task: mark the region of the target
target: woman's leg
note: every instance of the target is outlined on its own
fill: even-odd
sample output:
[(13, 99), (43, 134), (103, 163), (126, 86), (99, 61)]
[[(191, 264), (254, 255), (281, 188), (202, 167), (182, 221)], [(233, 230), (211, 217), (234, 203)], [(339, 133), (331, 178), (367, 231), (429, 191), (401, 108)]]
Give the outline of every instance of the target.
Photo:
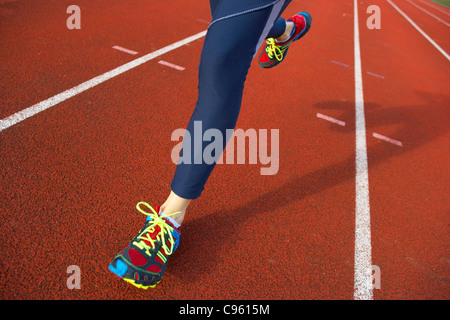
[[(204, 162), (203, 153), (207, 144), (202, 140), (205, 130), (214, 129), (222, 134), (222, 147), (213, 158), (218, 160), (227, 142), (226, 129), (234, 129), (240, 110), (245, 79), (255, 54), (284, 8), (291, 0), (281, 0), (249, 12), (235, 7), (252, 4), (257, 0), (210, 0), (213, 7), (213, 21), (210, 25), (203, 46), (199, 68), (198, 101), (188, 124), (186, 134), (190, 133), (191, 141), (200, 141), (199, 147), (194, 143), (188, 144), (184, 138), (179, 162), (171, 186), (172, 191), (160, 209), (164, 216), (144, 201), (137, 204), (137, 209), (147, 216), (145, 224), (137, 236), (122, 250), (115, 257), (108, 268), (119, 277), (140, 288), (154, 287), (162, 278), (168, 265), (168, 259), (178, 246), (181, 233), (179, 226), (183, 220), (185, 212), (191, 200), (199, 197), (203, 190), (204, 186), (216, 163)], [(191, 155), (189, 161), (185, 161), (184, 155)], [(228, 11), (236, 9), (230, 17)], [(245, 11), (245, 14), (233, 14)], [(258, 0), (258, 4), (264, 3)]]
[(280, 17), (275, 22), (272, 28), (269, 32), (266, 38), (277, 38), (283, 35), (285, 32), (287, 25), (286, 26), (286, 21), (284, 18)]
[[(181, 212), (172, 218), (180, 224), (183, 220), (185, 212), (191, 200), (199, 197), (216, 163), (208, 164), (204, 162), (203, 152), (209, 143), (202, 140), (204, 132), (209, 129), (218, 129), (223, 135), (222, 147), (226, 147), (226, 129), (234, 129), (240, 110), (245, 80), (253, 58), (260, 44), (260, 40), (265, 38), (267, 33), (281, 13), (281, 7), (277, 13), (272, 6), (264, 9), (219, 21), (211, 25), (206, 36), (201, 56), (199, 68), (199, 92), (197, 104), (187, 127), (190, 137), (190, 144), (183, 143), (180, 160), (185, 152), (190, 155), (190, 163), (178, 163), (176, 171), (171, 186), (171, 193), (161, 208), (162, 213)], [(202, 144), (200, 149), (193, 141), (200, 141)], [(221, 154), (214, 154), (214, 159), (218, 160)], [(281, 30), (283, 34), (285, 30)]]
[(161, 213), (169, 213), (180, 212), (172, 217), (171, 215), (171, 219), (175, 220), (175, 221), (179, 226), (183, 222), (186, 211), (192, 199), (188, 199), (182, 198), (177, 195), (172, 191), (171, 191), (168, 197), (165, 202), (161, 205), (160, 210)]
[(214, 14), (221, 0), (210, 0), (210, 5), (211, 17), (213, 17), (216, 15)]

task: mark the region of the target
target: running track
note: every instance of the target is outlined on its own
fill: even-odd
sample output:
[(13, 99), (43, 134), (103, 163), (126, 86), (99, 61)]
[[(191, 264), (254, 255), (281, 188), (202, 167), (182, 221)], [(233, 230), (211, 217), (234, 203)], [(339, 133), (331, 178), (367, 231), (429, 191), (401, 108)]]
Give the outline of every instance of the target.
[[(81, 10), (81, 30), (66, 29), (68, 1), (4, 0), (0, 2), (0, 34), (2, 41), (0, 60), (1, 131), (0, 136), (1, 207), (0, 294), (2, 299), (429, 299), (450, 298), (449, 205), (449, 140), (450, 68), (450, 26), (450, 10), (426, 0), (357, 0), (359, 36), (355, 37), (355, 1), (292, 1), (284, 17), (305, 9), (313, 15), (312, 31), (290, 50), (287, 61), (274, 69), (262, 70), (255, 61), (248, 77), (242, 109), (237, 128), (280, 129), (280, 169), (275, 176), (260, 176), (260, 165), (217, 165), (202, 197), (193, 203), (184, 222), (182, 240), (162, 282), (152, 291), (137, 290), (106, 270), (111, 259), (137, 232), (145, 219), (134, 208), (141, 199), (156, 205), (165, 199), (175, 167), (169, 156), (175, 144), (170, 139), (173, 130), (185, 127), (196, 100), (198, 62), (203, 40), (202, 36), (93, 86), (91, 79), (206, 30), (210, 19), (208, 1), (188, 0), (154, 1), (76, 1)], [(88, 81), (91, 86), (22, 121), (12, 121), (17, 113)], [(364, 265), (377, 265), (381, 272), (381, 289), (367, 290)], [(375, 4), (381, 8), (381, 30), (370, 30), (366, 27), (367, 7)], [(81, 290), (66, 288), (67, 266), (78, 265), (81, 271)], [(160, 59), (185, 68), (181, 71), (160, 63)], [(132, 54), (112, 48), (116, 45), (138, 53)], [(427, 35), (428, 39), (405, 18), (406, 16)], [(354, 50), (359, 41), (360, 55)], [(363, 169), (366, 154), (368, 170)]]

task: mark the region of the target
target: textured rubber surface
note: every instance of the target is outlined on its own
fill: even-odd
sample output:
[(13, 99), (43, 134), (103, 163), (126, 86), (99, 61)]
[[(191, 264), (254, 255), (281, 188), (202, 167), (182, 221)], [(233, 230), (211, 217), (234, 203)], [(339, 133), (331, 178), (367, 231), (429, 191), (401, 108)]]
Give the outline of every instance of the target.
[[(170, 261), (163, 281), (150, 291), (135, 289), (107, 270), (112, 257), (133, 237), (144, 221), (134, 207), (141, 200), (153, 203), (164, 202), (175, 168), (170, 157), (173, 146), (172, 131), (185, 127), (196, 102), (198, 65), (203, 39), (199, 39), (125, 73), (53, 107), (0, 133), (1, 208), (0, 295), (2, 299), (353, 299), (355, 226), (355, 160), (353, 40), (353, 0), (337, 1), (293, 1), (283, 16), (288, 17), (304, 9), (314, 17), (314, 24), (301, 46), (309, 50), (292, 50), (282, 65), (268, 70), (259, 68), (256, 58), (247, 79), (238, 129), (280, 129), (279, 173), (271, 176), (260, 176), (261, 164), (217, 165), (200, 200), (193, 202), (183, 226), (183, 240)], [(372, 238), (372, 262), (381, 269), (381, 289), (374, 291), (374, 299), (447, 299), (449, 278), (448, 220), (449, 102), (450, 63), (385, 1), (360, 0), (359, 5), (361, 49), (367, 131)], [(66, 1), (0, 1), (1, 59), (1, 119), (139, 57), (207, 29), (210, 14), (207, 0), (145, 1), (109, 0), (107, 8), (103, 2), (82, 0), (75, 2), (82, 10), (82, 30), (67, 30)], [(393, 0), (445, 50), (450, 53), (449, 28), (402, 0)], [(378, 4), (382, 13), (381, 30), (366, 28), (367, 6)], [(67, 289), (68, 266), (79, 265), (81, 272), (81, 290)], [(402, 142), (403, 148), (374, 138), (374, 132)], [(318, 118), (317, 112), (345, 122), (345, 127)], [(184, 72), (157, 63), (160, 59), (184, 67)], [(138, 52), (135, 56), (111, 48), (116, 45)], [(167, 23), (176, 15), (178, 23)], [(432, 11), (445, 20), (447, 15)]]

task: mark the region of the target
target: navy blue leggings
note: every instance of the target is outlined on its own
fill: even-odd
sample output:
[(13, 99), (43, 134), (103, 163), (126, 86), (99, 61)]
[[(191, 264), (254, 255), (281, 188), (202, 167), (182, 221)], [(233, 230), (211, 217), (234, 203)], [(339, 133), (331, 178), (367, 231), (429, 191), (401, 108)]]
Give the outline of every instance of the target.
[[(212, 19), (205, 38), (199, 65), (198, 99), (194, 110), (187, 127), (192, 143), (186, 144), (184, 139), (179, 159), (185, 159), (184, 154), (188, 152), (192, 161), (179, 162), (171, 185), (172, 192), (185, 199), (197, 199), (201, 194), (207, 181), (216, 163), (208, 164), (201, 159), (201, 163), (194, 163), (195, 158), (202, 158), (203, 150), (212, 142), (203, 141), (203, 133), (207, 130), (213, 128), (220, 130), (223, 138), (222, 144), (225, 149), (227, 141), (225, 133), (227, 129), (234, 129), (237, 121), (240, 110), (245, 81), (254, 56), (265, 39), (271, 37), (279, 37), (285, 31), (285, 20), (279, 17), (291, 0), (210, 0)], [(194, 123), (201, 120), (201, 131), (194, 129)], [(201, 147), (195, 147), (194, 140), (202, 141)], [(220, 154), (216, 154), (214, 158), (219, 159)]]
[[(286, 28), (286, 20), (280, 17), (275, 21), (266, 38), (277, 38), (281, 36), (284, 32)], [(237, 0), (227, 0), (231, 3), (230, 7), (234, 7), (229, 11), (234, 11), (239, 12), (239, 11), (248, 9), (257, 4), (264, 6), (264, 1), (259, 1), (259, 3), (254, 3), (250, 0), (247, 4), (242, 4), (242, 8), (239, 10), (239, 4), (233, 3), (232, 2)], [(210, 5), (211, 15), (214, 21), (218, 14), (215, 14), (218, 7), (222, 0), (210, 0)], [(267, 5), (271, 5), (274, 1), (269, 0)], [(287, 2), (282, 10), (288, 5), (291, 0), (287, 1)], [(237, 1), (243, 1), (239, 0)]]

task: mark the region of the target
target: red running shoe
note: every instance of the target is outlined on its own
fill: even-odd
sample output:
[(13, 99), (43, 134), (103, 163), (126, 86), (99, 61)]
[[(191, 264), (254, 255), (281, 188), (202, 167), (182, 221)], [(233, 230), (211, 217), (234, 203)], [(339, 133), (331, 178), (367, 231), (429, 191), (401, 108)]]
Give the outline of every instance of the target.
[(287, 54), (289, 47), (293, 42), (298, 40), (304, 36), (309, 30), (311, 26), (312, 18), (309, 13), (305, 12), (301, 12), (286, 20), (294, 22), (295, 27), (295, 31), (293, 35), (287, 41), (283, 42), (276, 42), (274, 38), (270, 38), (266, 40), (266, 44), (265, 48), (262, 52), (259, 59), (259, 65), (264, 68), (271, 68), (277, 65), (282, 62), (285, 58)]
[[(145, 224), (138, 234), (113, 260), (109, 266), (108, 269), (124, 280), (139, 288), (147, 289), (154, 286), (160, 282), (166, 269), (169, 256), (174, 253), (179, 244), (180, 232), (179, 228), (175, 228), (172, 223), (164, 218), (177, 214), (178, 212), (167, 215), (158, 215), (159, 207), (155, 209), (145, 202), (139, 202), (136, 207), (142, 213), (147, 216)], [(144, 211), (141, 207), (142, 205), (150, 209), (151, 212)]]

